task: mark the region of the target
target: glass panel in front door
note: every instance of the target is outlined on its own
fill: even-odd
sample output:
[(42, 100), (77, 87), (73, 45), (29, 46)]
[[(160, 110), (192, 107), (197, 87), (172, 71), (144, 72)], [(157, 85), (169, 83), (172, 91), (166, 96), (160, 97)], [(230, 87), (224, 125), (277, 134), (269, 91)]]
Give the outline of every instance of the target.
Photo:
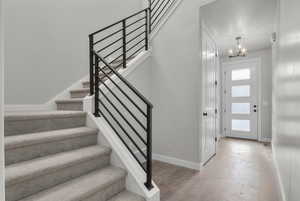
[(226, 66), (226, 76), (225, 80), (226, 84), (226, 91), (230, 93), (226, 93), (226, 124), (227, 129), (229, 132), (225, 135), (232, 137), (251, 139), (257, 139), (257, 114), (254, 110), (254, 105), (258, 105), (256, 101), (257, 97), (256, 69), (257, 65), (254, 63), (234, 63), (234, 64)]

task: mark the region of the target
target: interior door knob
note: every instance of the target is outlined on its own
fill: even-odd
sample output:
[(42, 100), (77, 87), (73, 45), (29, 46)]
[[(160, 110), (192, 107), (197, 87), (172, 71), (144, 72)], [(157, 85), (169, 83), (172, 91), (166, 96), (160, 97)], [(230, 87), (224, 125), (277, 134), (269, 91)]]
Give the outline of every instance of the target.
[(203, 112), (203, 116), (208, 116), (208, 113), (207, 112)]
[(257, 105), (253, 105), (254, 109), (253, 111), (256, 113), (257, 111)]

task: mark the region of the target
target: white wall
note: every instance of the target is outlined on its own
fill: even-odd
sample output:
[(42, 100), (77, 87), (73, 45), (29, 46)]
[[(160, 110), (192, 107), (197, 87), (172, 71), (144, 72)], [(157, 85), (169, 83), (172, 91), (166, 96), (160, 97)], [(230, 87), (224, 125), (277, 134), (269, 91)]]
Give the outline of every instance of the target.
[(274, 72), (274, 92), (273, 127), (273, 144), (275, 156), (275, 160), (278, 168), (278, 172), (280, 176), (282, 187), (286, 200), (287, 201), (299, 201), (300, 195), (299, 187), (300, 181), (300, 108), (300, 27), (300, 15), (299, 11), (300, 5), (300, 0), (279, 0), (280, 4), (279, 11), (278, 28), (279, 40), (277, 44), (274, 48), (274, 52), (277, 57)]
[(154, 39), (152, 44), (153, 48), (152, 62), (152, 100), (154, 105), (153, 134), (153, 152), (156, 154), (174, 158), (194, 163), (200, 163), (200, 139), (201, 137), (199, 133), (201, 123), (200, 118), (201, 98), (200, 83), (201, 79), (200, 52), (200, 44), (199, 40), (200, 36), (199, 27), (200, 27), (199, 14), (199, 8), (204, 1), (197, 0), (191, 1), (183, 1)]
[(0, 201), (4, 201), (5, 200), (4, 191), (4, 122), (3, 118), (4, 106), (3, 108), (4, 100), (4, 93), (3, 95), (4, 85), (4, 48), (3, 44), (4, 40), (3, 29), (3, 13), (2, 0), (0, 0)]
[(253, 58), (260, 58), (261, 60), (261, 96), (262, 104), (263, 105), (259, 106), (261, 110), (261, 126), (262, 140), (267, 141), (269, 141), (272, 137), (272, 50), (273, 49), (269, 48), (268, 49), (264, 49), (250, 52), (249, 53), (246, 58), (234, 58), (230, 59), (227, 57), (222, 57), (222, 62), (234, 61), (241, 60), (245, 60)]
[(57, 94), (88, 73), (88, 34), (131, 14), (141, 9), (143, 2), (140, 0), (126, 0), (126, 4), (119, 0), (47, 0), (43, 1), (37, 0), (7, 0), (4, 5), (5, 9), (5, 31), (6, 35), (5, 46), (6, 71), (5, 72), (5, 104), (41, 104), (46, 102)]

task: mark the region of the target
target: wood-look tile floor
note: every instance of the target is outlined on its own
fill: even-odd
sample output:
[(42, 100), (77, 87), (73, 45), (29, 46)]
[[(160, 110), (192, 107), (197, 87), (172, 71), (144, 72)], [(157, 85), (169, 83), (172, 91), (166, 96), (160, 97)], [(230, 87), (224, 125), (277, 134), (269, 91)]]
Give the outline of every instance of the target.
[(156, 161), (154, 161), (153, 168), (154, 180), (161, 190), (161, 201), (281, 201), (279, 191), (278, 183), (275, 174), (275, 169), (273, 164), (271, 147), (252, 141), (223, 138), (219, 143), (217, 154), (200, 172)]

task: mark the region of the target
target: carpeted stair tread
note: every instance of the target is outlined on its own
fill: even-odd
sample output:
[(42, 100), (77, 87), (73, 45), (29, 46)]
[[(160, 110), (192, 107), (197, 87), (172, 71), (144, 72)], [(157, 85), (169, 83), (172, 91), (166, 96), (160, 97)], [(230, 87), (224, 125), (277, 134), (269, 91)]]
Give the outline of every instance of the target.
[(98, 157), (102, 155), (110, 154), (111, 149), (103, 146), (95, 145), (97, 146), (92, 146), (76, 150), (53, 155), (19, 163), (11, 165), (6, 167), (6, 173), (5, 182), (7, 186), (17, 183), (32, 179), (43, 175), (48, 174), (73, 165), (74, 164), (81, 163), (84, 161), (92, 159)]
[(72, 180), (36, 194), (27, 198), (20, 200), (21, 201), (75, 201), (84, 200), (89, 197), (103, 189), (108, 188), (113, 184), (126, 177), (126, 173), (123, 169), (110, 166), (99, 170), (95, 171), (80, 177)]
[(97, 129), (90, 128), (86, 127), (79, 127), (77, 128), (65, 129), (42, 132), (41, 132), (30, 134), (11, 136), (9, 136), (5, 137), (5, 150), (13, 149), (32, 145), (36, 144), (40, 144), (49, 142), (58, 141), (66, 139), (73, 138), (95, 134), (97, 134)]

